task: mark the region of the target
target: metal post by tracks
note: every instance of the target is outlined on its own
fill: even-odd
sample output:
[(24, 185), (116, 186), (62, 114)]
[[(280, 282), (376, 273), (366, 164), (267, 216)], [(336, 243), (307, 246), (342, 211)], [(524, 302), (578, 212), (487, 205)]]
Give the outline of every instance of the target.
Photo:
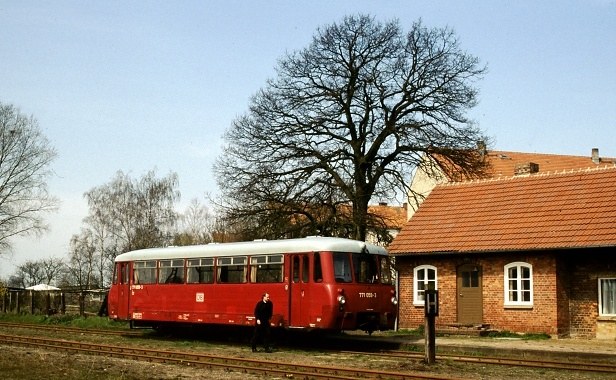
[(428, 364), (434, 364), (436, 360), (436, 356), (435, 337), (436, 333), (435, 326), (435, 317), (438, 316), (438, 291), (433, 289), (426, 289), (425, 292), (424, 302), (425, 318), (425, 362)]

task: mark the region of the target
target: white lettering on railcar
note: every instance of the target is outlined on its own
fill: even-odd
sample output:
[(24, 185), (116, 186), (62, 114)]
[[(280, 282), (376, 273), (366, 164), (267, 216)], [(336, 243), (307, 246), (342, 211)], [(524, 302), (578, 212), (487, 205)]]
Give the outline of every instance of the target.
[(377, 294), (375, 291), (374, 293), (370, 292), (360, 292), (358, 293), (360, 298), (377, 298)]
[(204, 293), (196, 293), (196, 302), (200, 302), (200, 303), (204, 302)]
[(134, 312), (133, 315), (133, 319), (140, 319), (138, 320), (142, 319), (142, 313), (138, 313)]

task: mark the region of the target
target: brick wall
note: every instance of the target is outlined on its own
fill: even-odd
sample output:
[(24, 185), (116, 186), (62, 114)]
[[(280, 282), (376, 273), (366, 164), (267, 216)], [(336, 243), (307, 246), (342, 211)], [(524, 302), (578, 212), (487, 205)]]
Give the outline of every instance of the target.
[[(505, 255), (497, 257), (484, 257), (478, 256), (469, 259), (448, 257), (432, 258), (397, 258), (400, 281), (400, 328), (416, 328), (424, 323), (423, 307), (413, 306), (413, 268), (419, 265), (434, 265), (437, 269), (440, 304), (437, 325), (457, 324), (457, 303), (456, 270), (459, 265), (469, 263), (481, 267), (483, 286), (483, 323), (490, 324), (492, 328), (521, 332), (544, 332), (550, 334), (558, 334), (557, 314), (557, 302), (556, 260), (552, 255), (534, 256)], [(504, 265), (515, 261), (523, 261), (533, 265), (534, 291), (534, 302), (532, 309), (504, 308)]]
[[(568, 264), (571, 269), (570, 298), (569, 313), (571, 317), (571, 322), (570, 333), (572, 337), (589, 338), (593, 338), (597, 336), (597, 328), (599, 316), (598, 305), (598, 278), (616, 277), (616, 261), (613, 253), (608, 250), (603, 250), (599, 253), (591, 254), (582, 254), (574, 261), (569, 259)], [(600, 336), (604, 339), (606, 331), (602, 329)]]
[[(616, 262), (613, 248), (578, 250), (516, 254), (500, 254), (496, 256), (478, 256), (402, 257), (396, 257), (396, 264), (399, 271), (400, 287), (400, 328), (416, 328), (424, 323), (424, 308), (413, 306), (413, 269), (419, 265), (434, 265), (437, 269), (438, 283), (440, 300), (439, 309), (440, 314), (436, 321), (437, 325), (443, 326), (457, 323), (457, 307), (456, 268), (463, 264), (473, 264), (481, 268), (482, 284), (483, 323), (491, 325), (494, 329), (521, 332), (547, 333), (551, 335), (568, 336), (579, 338), (593, 338), (616, 339), (616, 317), (599, 317), (598, 308), (598, 279), (616, 277)], [(504, 265), (517, 261), (527, 262), (533, 266), (533, 291), (534, 299), (532, 308), (509, 308), (504, 306)]]

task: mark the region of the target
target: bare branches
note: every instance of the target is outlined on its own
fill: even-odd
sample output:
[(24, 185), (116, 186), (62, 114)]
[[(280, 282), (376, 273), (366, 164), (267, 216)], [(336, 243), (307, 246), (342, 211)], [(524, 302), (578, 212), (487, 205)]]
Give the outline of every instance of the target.
[(167, 177), (157, 178), (154, 171), (150, 171), (139, 179), (133, 179), (120, 171), (109, 183), (93, 188), (84, 194), (89, 206), (89, 214), (84, 220), (86, 226), (79, 235), (72, 236), (71, 245), (71, 269), (75, 271), (75, 275), (81, 276), (78, 280), (80, 284), (90, 284), (93, 277), (103, 282), (109, 280), (113, 261), (118, 254), (135, 249), (163, 246), (170, 242), (177, 218), (174, 206), (180, 195), (177, 189), (178, 181), (177, 174), (171, 172)]
[(46, 180), (51, 174), (50, 165), (57, 155), (45, 136), (41, 133), (36, 120), (20, 114), (19, 110), (10, 105), (0, 104), (0, 254), (10, 249), (10, 238), (15, 236), (40, 233), (46, 229), (42, 217), (43, 213), (52, 211), (57, 208), (58, 201), (48, 194)]
[[(465, 114), (477, 103), (478, 90), (473, 86), (485, 72), (478, 59), (462, 51), (455, 35), (450, 29), (428, 29), (417, 21), (405, 35), (397, 21), (381, 23), (366, 15), (345, 17), (341, 22), (318, 30), (309, 46), (287, 55), (278, 62), (276, 78), (269, 81), (253, 98), (248, 112), (236, 120), (226, 135), (226, 149), (215, 165), (220, 187), (229, 201), (227, 210), (232, 219), (254, 215), (259, 226), (269, 217), (281, 217), (290, 228), (289, 218), (305, 214), (305, 220), (319, 220), (319, 216), (305, 210), (337, 209), (340, 204), (351, 205), (352, 237), (363, 239), (369, 222), (368, 203), (372, 198), (391, 199), (408, 189), (411, 173), (426, 156), (437, 156), (461, 172), (472, 173), (481, 170), (480, 156), (469, 154), (479, 140), (486, 140)], [(277, 234), (286, 233), (283, 227)]]

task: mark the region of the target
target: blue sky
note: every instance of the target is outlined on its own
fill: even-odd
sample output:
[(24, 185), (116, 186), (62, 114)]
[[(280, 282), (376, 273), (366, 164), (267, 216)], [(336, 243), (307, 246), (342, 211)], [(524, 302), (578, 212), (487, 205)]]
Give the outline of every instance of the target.
[(59, 212), (47, 218), (52, 231), (42, 237), (17, 239), (12, 254), (0, 256), (0, 277), (6, 277), (24, 260), (67, 255), (70, 237), (78, 233), (87, 209), (82, 193), (110, 181), (118, 169), (137, 177), (154, 168), (160, 176), (178, 172), (183, 206), (195, 197), (203, 201), (205, 192), (217, 192), (211, 166), (220, 149), (222, 135), (235, 118), (246, 111), (250, 97), (273, 75), (276, 62), (284, 53), (306, 47), (318, 27), (328, 25), (349, 14), (368, 13), (385, 22), (396, 17), (406, 31), (419, 17), (427, 27), (453, 27), (463, 48), (488, 65), (488, 73), (480, 84), (480, 105), (470, 114), (494, 141), (493, 149), (514, 151), (580, 155), (588, 155), (596, 146), (602, 156), (616, 157), (616, 0), (506, 1), (364, 1), (358, 0), (264, 1), (61, 1), (0, 1), (0, 102), (16, 105), (23, 113), (34, 116), (59, 154), (53, 168), (56, 174), (49, 183), (50, 191), (63, 201)]

